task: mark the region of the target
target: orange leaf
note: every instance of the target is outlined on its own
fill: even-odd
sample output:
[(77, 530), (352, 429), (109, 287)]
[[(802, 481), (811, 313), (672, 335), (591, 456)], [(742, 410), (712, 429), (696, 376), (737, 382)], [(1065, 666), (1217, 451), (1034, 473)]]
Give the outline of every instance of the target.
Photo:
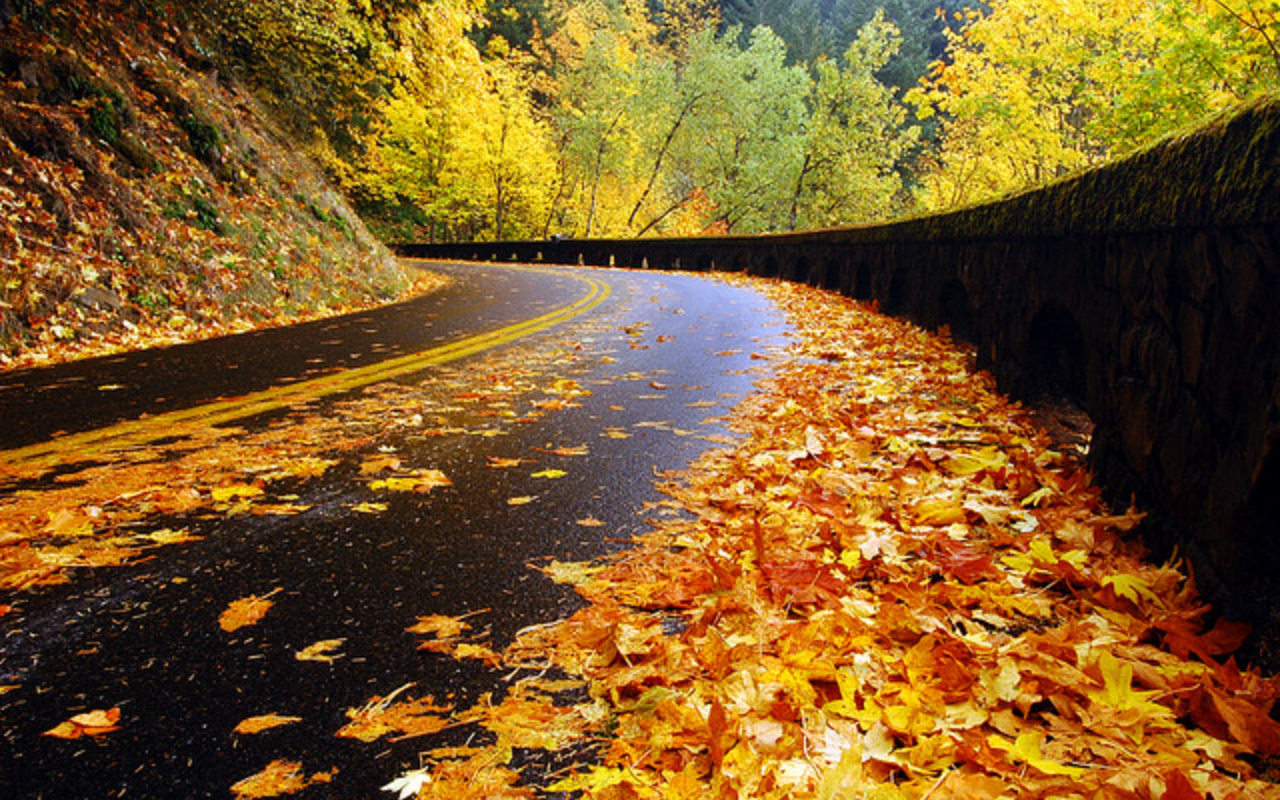
[(713, 699), (708, 718), (708, 727), (710, 735), (709, 746), (713, 762), (718, 769), (722, 766), (725, 754), (724, 737), (727, 731), (728, 724), (725, 710), (718, 697)]
[(1164, 778), (1166, 786), (1165, 792), (1160, 800), (1205, 800), (1204, 796), (1196, 791), (1188, 778), (1183, 772), (1173, 770), (1165, 774)]
[(259, 772), (234, 784), (231, 789), (237, 800), (251, 800), (295, 793), (315, 784), (328, 783), (336, 773), (336, 769), (326, 772), (317, 773), (308, 778), (302, 775), (300, 763), (280, 759), (272, 762)]
[(121, 710), (117, 707), (107, 710), (95, 710), (76, 715), (41, 735), (64, 739), (77, 739), (83, 736), (93, 737), (119, 730), (118, 722)]
[(222, 613), (219, 618), (220, 627), (227, 632), (232, 632), (240, 628), (253, 625), (260, 621), (270, 609), (274, 603), (267, 598), (283, 590), (278, 588), (263, 596), (251, 595), (234, 601)]
[(255, 734), (276, 727), (292, 724), (301, 721), (300, 717), (283, 716), (274, 713), (247, 718), (239, 723), (232, 732), (239, 734)]

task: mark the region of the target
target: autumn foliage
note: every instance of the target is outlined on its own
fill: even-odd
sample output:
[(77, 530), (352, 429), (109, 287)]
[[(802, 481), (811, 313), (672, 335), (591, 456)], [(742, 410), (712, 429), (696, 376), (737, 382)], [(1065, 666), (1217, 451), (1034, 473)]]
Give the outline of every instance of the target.
[[(1277, 796), (1257, 768), (1280, 754), (1280, 725), (1271, 716), (1280, 681), (1240, 667), (1231, 656), (1248, 629), (1211, 615), (1179, 560), (1152, 564), (1131, 531), (1142, 515), (1108, 510), (1074, 449), (1055, 446), (1021, 407), (997, 394), (988, 376), (971, 371), (965, 349), (853, 303), (792, 285), (767, 288), (801, 329), (793, 354), (763, 390), (738, 408), (737, 423), (748, 438), (732, 449), (712, 451), (666, 485), (671, 504), (689, 515), (660, 522), (630, 550), (595, 565), (550, 565), (549, 576), (574, 583), (589, 605), (561, 623), (529, 629), (504, 653), (504, 663), (529, 675), (506, 700), (456, 714), (496, 734), (494, 745), (462, 754), (443, 753), (388, 787), (403, 797), (476, 796), (457, 775), (507, 775), (501, 796), (532, 796), (505, 764), (513, 747), (560, 749), (595, 740), (598, 756), (544, 789), (598, 798), (810, 797), (957, 798), (1256, 798)], [(552, 668), (583, 681), (586, 699), (576, 703), (537, 675)]]

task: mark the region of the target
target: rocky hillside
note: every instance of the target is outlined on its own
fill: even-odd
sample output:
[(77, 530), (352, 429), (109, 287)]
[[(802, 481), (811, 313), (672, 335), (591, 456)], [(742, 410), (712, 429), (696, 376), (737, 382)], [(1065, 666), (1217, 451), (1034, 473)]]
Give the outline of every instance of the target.
[(327, 182), (318, 168), (296, 152), (225, 64), (161, 2), (0, 0), (0, 369), (260, 326), (380, 302), (408, 290), (412, 281)]

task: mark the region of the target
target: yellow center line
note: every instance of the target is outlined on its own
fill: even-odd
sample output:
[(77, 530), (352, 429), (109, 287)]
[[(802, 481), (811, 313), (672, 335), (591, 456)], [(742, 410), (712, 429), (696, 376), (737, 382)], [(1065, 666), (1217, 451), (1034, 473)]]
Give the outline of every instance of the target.
[(431, 349), (369, 365), (189, 408), (114, 424), (103, 428), (65, 436), (17, 449), (0, 452), (0, 465), (50, 466), (64, 459), (69, 451), (80, 461), (146, 445), (158, 440), (183, 436), (185, 432), (218, 425), (400, 377), (488, 350), (558, 325), (599, 305), (611, 295), (607, 283), (586, 276), (572, 275), (574, 279), (588, 284), (589, 292), (575, 302), (536, 317)]

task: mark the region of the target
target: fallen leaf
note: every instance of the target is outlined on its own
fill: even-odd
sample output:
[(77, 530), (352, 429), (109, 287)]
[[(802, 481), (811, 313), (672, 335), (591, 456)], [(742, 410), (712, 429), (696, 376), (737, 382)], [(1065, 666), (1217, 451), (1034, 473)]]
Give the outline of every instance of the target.
[(1068, 766), (1046, 759), (1042, 754), (1041, 747), (1046, 738), (1043, 732), (1026, 732), (1019, 735), (1014, 743), (996, 734), (991, 734), (987, 740), (992, 747), (1006, 751), (1014, 763), (1024, 763), (1046, 774), (1079, 778), (1087, 772), (1085, 768)]
[(443, 473), (435, 469), (415, 470), (411, 475), (403, 476), (396, 476), (370, 481), (370, 488), (374, 490), (386, 490), (404, 492), (412, 491), (419, 492), (430, 492), (433, 488), (451, 486), (453, 482)]
[(487, 466), (491, 468), (501, 469), (517, 467), (524, 463), (524, 459), (518, 458), (504, 458), (489, 456), (487, 459)]
[(415, 624), (405, 630), (412, 633), (436, 636), (442, 638), (454, 637), (471, 628), (470, 624), (464, 621), (463, 618), (487, 612), (490, 609), (484, 609), (459, 616), (429, 615), (419, 617)]
[(368, 457), (361, 463), (360, 470), (360, 475), (371, 475), (386, 471), (395, 471), (400, 469), (402, 461), (398, 456), (391, 454), (379, 454)]
[(272, 762), (259, 772), (234, 784), (231, 789), (237, 800), (252, 800), (296, 793), (312, 785), (329, 783), (338, 770), (334, 769), (326, 772), (315, 773), (309, 779), (303, 775), (301, 763), (279, 759)]
[(256, 734), (269, 729), (295, 723), (301, 721), (301, 717), (284, 716), (272, 713), (265, 715), (250, 717), (240, 722), (232, 732), (238, 734), (247, 735)]
[(295, 653), (295, 659), (302, 661), (312, 661), (332, 664), (335, 659), (342, 657), (342, 654), (332, 652), (346, 642), (345, 638), (318, 641)]
[(260, 486), (239, 484), (211, 488), (212, 499), (217, 503), (228, 503), (234, 500), (245, 500), (264, 495), (264, 491)]
[(420, 769), (405, 773), (380, 788), (384, 791), (397, 792), (399, 800), (404, 800), (419, 795), (423, 789), (432, 779), (429, 770)]
[(489, 667), (495, 668), (501, 665), (501, 656), (489, 647), (478, 644), (464, 642), (457, 645), (452, 649), (453, 657), (459, 660), (468, 659), (482, 660)]
[(588, 445), (584, 445), (569, 447), (560, 447), (548, 449), (542, 448), (534, 448), (553, 455), (567, 457), (584, 456), (589, 455)]
[(548, 469), (532, 473), (531, 477), (535, 478), (552, 479), (558, 479), (568, 474), (566, 471), (557, 469)]
[(274, 602), (268, 599), (283, 589), (278, 588), (262, 596), (252, 595), (233, 601), (222, 613), (219, 618), (220, 627), (227, 632), (232, 632), (240, 628), (253, 625), (260, 621), (270, 609)]
[(407, 684), (386, 697), (375, 697), (362, 707), (347, 710), (346, 715), (351, 721), (336, 733), (337, 737), (352, 738), (368, 743), (387, 735), (398, 734), (398, 738), (407, 738), (431, 734), (450, 727), (452, 720), (435, 712), (451, 712), (452, 706), (436, 704), (431, 696), (400, 702), (394, 702), (395, 697), (413, 685)]
[(72, 740), (80, 738), (84, 736), (95, 737), (119, 730), (120, 707), (115, 707), (107, 710), (95, 710), (75, 715), (52, 729), (45, 731), (42, 735), (56, 738)]

